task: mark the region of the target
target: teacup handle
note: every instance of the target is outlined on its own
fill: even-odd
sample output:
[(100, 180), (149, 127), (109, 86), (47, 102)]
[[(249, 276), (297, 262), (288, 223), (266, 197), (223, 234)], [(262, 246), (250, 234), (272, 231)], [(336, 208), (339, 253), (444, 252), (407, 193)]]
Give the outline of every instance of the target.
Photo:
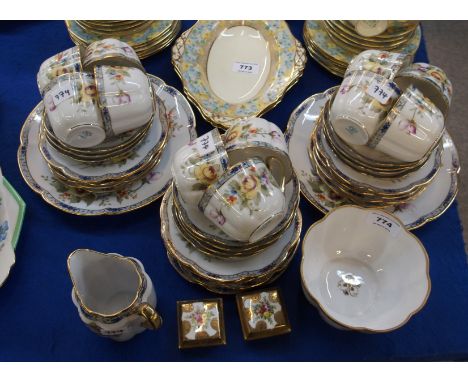
[(275, 157), (268, 157), (265, 163), (275, 179), (278, 181), (281, 191), (284, 192), (286, 178), (285, 169), (283, 163)]
[(138, 310), (138, 314), (145, 318), (146, 322), (145, 320), (144, 326), (149, 329), (156, 330), (160, 328), (163, 322), (162, 318), (152, 306), (147, 303), (144, 303), (139, 306)]

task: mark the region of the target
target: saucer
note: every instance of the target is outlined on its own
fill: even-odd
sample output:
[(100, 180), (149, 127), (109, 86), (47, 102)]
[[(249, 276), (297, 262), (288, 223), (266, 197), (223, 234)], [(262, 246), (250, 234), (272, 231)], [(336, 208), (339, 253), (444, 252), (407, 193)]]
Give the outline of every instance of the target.
[(55, 178), (43, 158), (38, 147), (39, 131), (41, 123), (43, 106), (42, 101), (37, 105), (28, 117), (21, 130), (21, 144), (18, 150), (18, 161), (21, 173), (26, 182), (35, 192), (39, 193), (46, 202), (59, 209), (69, 213), (86, 216), (93, 215), (109, 215), (125, 213), (142, 207), (159, 198), (169, 186), (172, 180), (172, 174), (170, 170), (173, 155), (181, 147), (196, 137), (195, 124), (195, 117), (189, 104), (183, 95), (176, 89), (167, 85), (159, 78), (149, 75), (152, 83), (157, 89), (155, 93), (163, 102), (166, 109), (167, 122), (169, 126), (169, 140), (163, 152), (159, 162), (144, 178), (119, 191), (99, 196), (66, 187)]
[(168, 126), (166, 122), (166, 114), (163, 105), (158, 107), (158, 115), (154, 116), (152, 124), (147, 134), (131, 154), (131, 155), (123, 160), (96, 164), (77, 161), (59, 152), (53, 147), (49, 143), (43, 134), (39, 141), (39, 148), (44, 158), (50, 166), (61, 173), (67, 178), (76, 182), (91, 183), (96, 183), (118, 181), (129, 177), (136, 173), (161, 151), (166, 143), (168, 132)]
[[(301, 184), (301, 192), (309, 202), (321, 211), (325, 213), (338, 206), (353, 203), (332, 191), (320, 178), (313, 168), (308, 155), (308, 148), (313, 129), (324, 105), (336, 89), (336, 87), (314, 95), (302, 102), (291, 114), (285, 134), (292, 162)], [(410, 201), (388, 207), (384, 210), (392, 213), (400, 219), (408, 229), (415, 229), (437, 218), (447, 210), (455, 198), (458, 191), (458, 173), (460, 168), (457, 150), (450, 135), (446, 132), (442, 139), (443, 150), (441, 168), (423, 192)]]
[(187, 241), (179, 230), (172, 214), (173, 198), (172, 187), (167, 190), (161, 204), (160, 214), (161, 218), (161, 234), (168, 253), (169, 261), (180, 274), (189, 281), (197, 283), (210, 290), (222, 293), (233, 293), (272, 281), (282, 273), (293, 257), (300, 238), (302, 219), (299, 209), (293, 222), (280, 239), (262, 252), (255, 256), (233, 261), (227, 261), (207, 256), (200, 252)]
[(212, 245), (226, 251), (237, 251), (249, 248), (255, 248), (264, 241), (267, 241), (269, 237), (281, 234), (290, 221), (296, 210), (299, 202), (299, 182), (295, 173), (292, 179), (285, 187), (284, 196), (285, 194), (285, 202), (287, 209), (284, 219), (278, 225), (266, 238), (259, 243), (247, 243), (234, 240), (221, 230), (214, 225), (198, 208), (198, 206), (190, 206), (184, 203), (178, 195), (176, 187), (173, 190), (175, 200), (174, 204), (179, 212), (183, 221), (185, 227), (191, 232), (191, 236), (196, 236), (200, 239), (206, 242), (212, 243)]
[(334, 153), (323, 134), (323, 128), (318, 122), (316, 130), (315, 128), (317, 149), (323, 156), (332, 173), (342, 183), (351, 188), (356, 192), (369, 192), (377, 195), (390, 197), (398, 195), (402, 196), (409, 193), (416, 188), (429, 184), (436, 175), (440, 167), (441, 158), (437, 150), (434, 150), (425, 164), (415, 171), (407, 175), (396, 178), (379, 178), (356, 170), (343, 162), (335, 152)]

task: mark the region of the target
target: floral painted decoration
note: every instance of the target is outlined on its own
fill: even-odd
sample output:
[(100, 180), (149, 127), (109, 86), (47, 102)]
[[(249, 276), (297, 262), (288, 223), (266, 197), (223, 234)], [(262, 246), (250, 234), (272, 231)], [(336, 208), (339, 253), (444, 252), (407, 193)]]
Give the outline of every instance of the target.
[(37, 78), (40, 92), (42, 96), (50, 89), (51, 83), (53, 80), (62, 75), (81, 71), (81, 59), (79, 47), (74, 47), (61, 52), (46, 60), (41, 66), (38, 72)]
[(184, 85), (185, 90), (200, 109), (202, 116), (219, 127), (228, 128), (241, 119), (260, 115), (270, 106), (280, 99), (292, 84), (301, 76), (305, 66), (306, 58), (304, 49), (291, 33), (285, 21), (242, 21), (246, 25), (258, 30), (266, 39), (276, 42), (269, 47), (273, 62), (279, 63), (271, 70), (270, 83), (257, 96), (246, 102), (233, 104), (225, 101), (212, 94), (206, 75), (206, 58), (213, 42), (222, 31), (233, 26), (239, 25), (239, 21), (198, 21), (192, 28), (182, 34), (173, 46), (172, 61)]
[[(348, 49), (340, 45), (336, 44), (328, 34), (325, 27), (323, 26), (323, 22), (318, 20), (307, 20), (305, 23), (304, 29), (319, 51), (323, 51), (327, 55), (340, 62), (348, 65), (355, 56), (355, 51)], [(420, 27), (417, 27), (413, 36), (401, 49), (399, 53), (405, 54), (410, 56), (414, 56), (420, 44), (421, 38), (421, 31)]]
[(438, 89), (445, 101), (447, 110), (449, 108), (451, 103), (453, 92), (453, 87), (451, 82), (445, 72), (440, 68), (436, 66), (426, 63), (415, 63), (403, 70), (398, 74), (398, 77), (409, 77), (418, 78), (429, 82)]
[(251, 215), (256, 209), (263, 197), (268, 198), (271, 194), (271, 185), (277, 185), (275, 180), (267, 169), (262, 166), (259, 170), (256, 165), (251, 165), (246, 172), (241, 172), (232, 180), (228, 183), (228, 187), (224, 191), (223, 196), (227, 202), (228, 207), (237, 204), (240, 209), (249, 208)]
[(278, 131), (272, 130), (268, 130), (261, 128), (263, 127), (255, 126), (251, 123), (247, 123), (242, 125), (238, 125), (229, 129), (225, 136), (225, 143), (228, 148), (231, 142), (246, 142), (255, 138), (260, 137), (269, 138), (267, 139), (282, 141), (282, 136)]
[(287, 333), (291, 330), (280, 292), (277, 288), (273, 288), (267, 290), (239, 295), (236, 298), (244, 336), (246, 340), (268, 337)]
[(393, 79), (400, 69), (406, 66), (410, 60), (410, 56), (403, 54), (383, 51), (375, 50), (371, 50), (369, 51), (365, 51), (353, 58), (346, 72), (345, 76), (349, 75), (352, 71), (363, 70), (373, 72), (383, 76), (390, 80)]
[(360, 288), (365, 284), (361, 276), (355, 275), (349, 272), (337, 271), (337, 275), (339, 279), (337, 286), (342, 291), (345, 296), (357, 297), (359, 293)]
[(224, 322), (222, 300), (220, 299), (212, 299), (201, 301), (180, 301), (177, 303), (179, 332), (179, 348), (184, 348), (225, 344)]

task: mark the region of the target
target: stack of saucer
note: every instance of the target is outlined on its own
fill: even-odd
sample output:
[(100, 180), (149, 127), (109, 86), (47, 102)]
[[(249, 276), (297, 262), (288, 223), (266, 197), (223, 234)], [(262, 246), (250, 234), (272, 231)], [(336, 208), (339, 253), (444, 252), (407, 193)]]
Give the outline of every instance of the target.
[(119, 39), (130, 45), (136, 52), (140, 58), (145, 58), (160, 51), (170, 45), (179, 33), (181, 26), (181, 22), (177, 20), (165, 20), (153, 21), (141, 20), (137, 21), (131, 20), (66, 20), (66, 25), (71, 39), (79, 46), (87, 47), (92, 42), (111, 37)]
[(347, 198), (357, 204), (366, 207), (396, 205), (406, 202), (420, 194), (436, 175), (440, 167), (442, 148), (440, 144), (426, 157), (415, 163), (408, 164), (403, 162), (397, 162), (390, 157), (366, 146), (356, 146), (352, 147), (344, 142), (333, 132), (333, 128), (329, 123), (328, 111), (331, 100), (328, 100), (312, 137), (309, 152), (312, 165), (322, 181), (338, 194)]
[(301, 218), (299, 210), (299, 183), (290, 162), (282, 132), (277, 126), (263, 119), (255, 118), (233, 127), (222, 137), (216, 129), (200, 137), (176, 153), (173, 165), (174, 184), (165, 197), (161, 207), (162, 233), (171, 263), (183, 277), (220, 293), (232, 293), (272, 281), (282, 273), (293, 256), (298, 243), (301, 226)]
[(365, 50), (375, 49), (403, 53), (413, 57), (420, 44), (421, 32), (418, 21), (345, 21), (341, 20), (331, 21), (314, 21), (310, 20), (305, 22), (303, 31), (305, 44), (311, 56), (320, 64), (335, 75), (343, 76), (352, 58), (357, 54)]
[(145, 177), (158, 163), (168, 140), (168, 127), (165, 116), (165, 109), (163, 103), (156, 99), (157, 107), (157, 112), (145, 126), (127, 133), (107, 139), (103, 143), (91, 148), (75, 148), (61, 142), (54, 134), (44, 112), (39, 140), (39, 149), (50, 170), (57, 180), (69, 188), (75, 189), (78, 193), (105, 194), (115, 192)]
[[(366, 51), (354, 58), (347, 70), (347, 74), (341, 85), (325, 103), (311, 136), (309, 154), (313, 170), (327, 186), (337, 194), (361, 206), (387, 207), (393, 205), (401, 205), (418, 196), (432, 183), (442, 165), (443, 139), (445, 128), (445, 117), (450, 103), (451, 85), (443, 70), (429, 65), (415, 64), (407, 67), (401, 57), (386, 52)], [(416, 77), (414, 67), (425, 67)], [(375, 57), (386, 58), (379, 61)], [(434, 86), (428, 87), (430, 81)]]

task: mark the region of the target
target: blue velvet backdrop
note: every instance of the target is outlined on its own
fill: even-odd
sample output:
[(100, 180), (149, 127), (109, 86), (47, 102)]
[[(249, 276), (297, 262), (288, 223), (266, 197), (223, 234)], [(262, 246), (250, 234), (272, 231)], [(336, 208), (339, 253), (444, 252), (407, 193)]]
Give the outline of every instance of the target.
[[(62, 21), (48, 22), (0, 22), (0, 49), (3, 53), (0, 69), (0, 162), (3, 172), (27, 203), (25, 223), (17, 249), (17, 262), (8, 281), (0, 290), (0, 360), (94, 361), (223, 360), (380, 360), (459, 359), (468, 357), (468, 272), (459, 219), (455, 204), (440, 218), (415, 232), (427, 248), (431, 262), (432, 293), (425, 308), (402, 328), (392, 333), (376, 335), (339, 331), (327, 325), (302, 294), (299, 275), (300, 250), (282, 277), (275, 283), (283, 289), (292, 327), (291, 335), (250, 342), (243, 341), (234, 296), (224, 297), (227, 346), (179, 351), (177, 345), (176, 300), (215, 297), (212, 293), (185, 281), (174, 271), (168, 261), (160, 235), (159, 201), (140, 210), (121, 216), (92, 218), (72, 216), (56, 210), (42, 201), (22, 180), (15, 160), (21, 126), (30, 111), (40, 100), (36, 84), (36, 73), (42, 60), (73, 45)], [(81, 322), (70, 298), (71, 285), (66, 268), (66, 257), (75, 248), (91, 248), (105, 252), (115, 252), (139, 258), (156, 285), (159, 299), (157, 308), (165, 319), (161, 331), (145, 333), (126, 343), (115, 343), (92, 334)], [(305, 98), (339, 83), (340, 79), (330, 74), (309, 58), (303, 77), (287, 94), (282, 102), (264, 117), (284, 128), (292, 110)], [(143, 61), (148, 72), (160, 77), (169, 84), (181, 89), (181, 84), (170, 63), (170, 48)], [(323, 214), (303, 200), (300, 205), (304, 216), (304, 231)], [(302, 41), (302, 21), (292, 21), (290, 26), (295, 36)], [(200, 135), (211, 127), (197, 113), (197, 129)], [(416, 57), (420, 61), (428, 61), (423, 43)], [(184, 22), (183, 31), (193, 23)]]

